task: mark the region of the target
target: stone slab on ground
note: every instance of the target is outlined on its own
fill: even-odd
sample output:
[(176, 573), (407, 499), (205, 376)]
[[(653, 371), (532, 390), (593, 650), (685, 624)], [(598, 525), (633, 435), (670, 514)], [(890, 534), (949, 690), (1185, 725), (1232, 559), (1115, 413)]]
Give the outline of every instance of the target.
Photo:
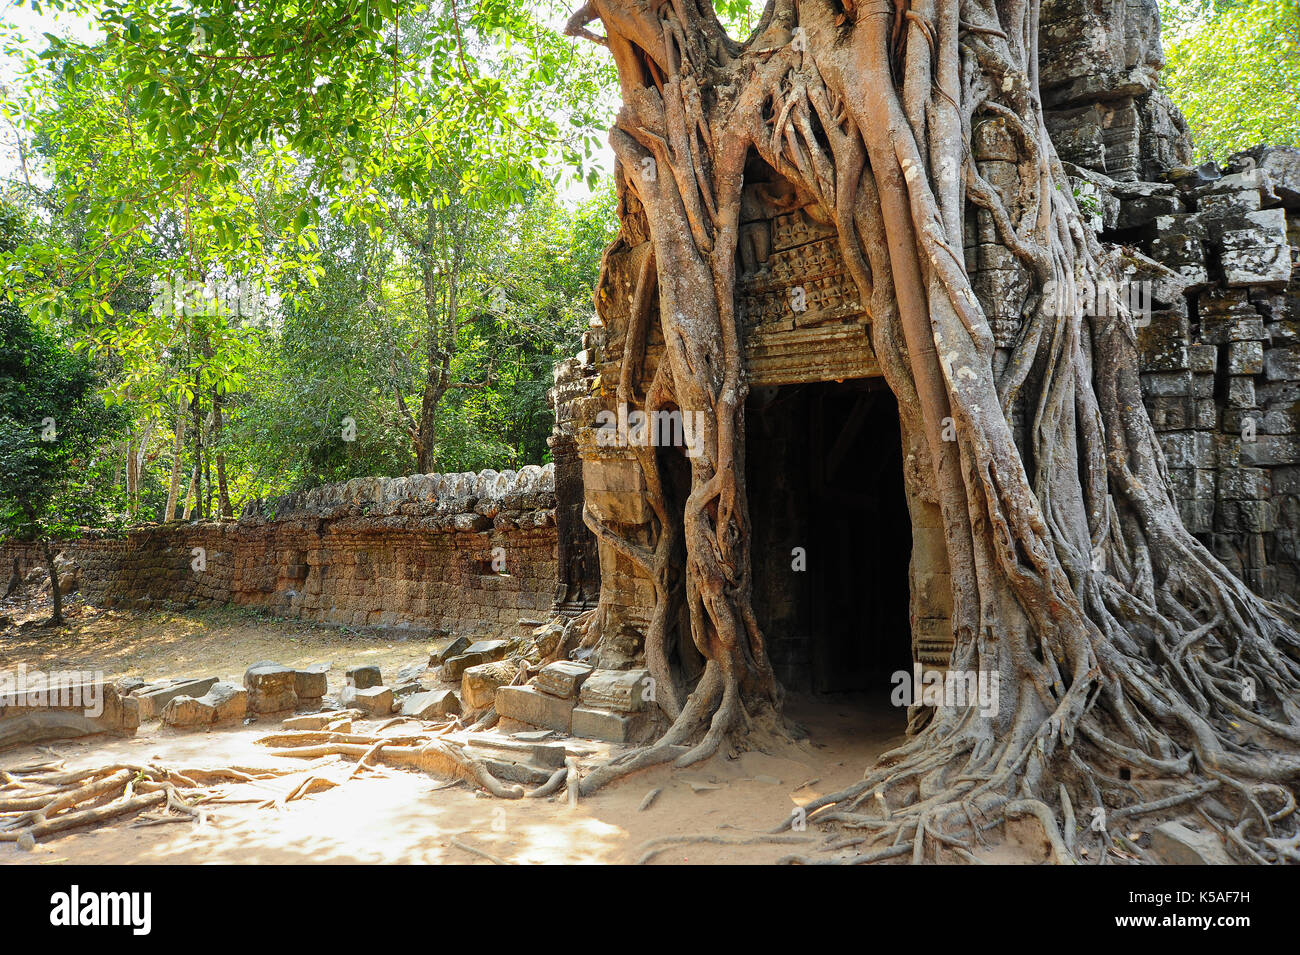
[(1177, 820), (1162, 824), (1151, 832), (1151, 848), (1166, 864), (1183, 865), (1230, 865), (1234, 864), (1216, 833), (1208, 830), (1197, 831)]
[(400, 700), (424, 690), (424, 686), (419, 681), (412, 680), (400, 682), (392, 688), (393, 695), (395, 700)]
[(455, 715), (461, 713), (461, 702), (452, 689), (435, 689), (412, 694), (401, 701), (401, 714), (423, 720), (431, 720), (446, 716)]
[(576, 698), (583, 683), (592, 672), (592, 667), (586, 664), (563, 660), (554, 662), (544, 666), (532, 683), (536, 687), (552, 695), (567, 699)]
[(346, 710), (331, 710), (320, 713), (289, 717), (284, 720), (282, 724), (285, 729), (296, 730), (325, 730), (330, 724), (343, 720), (360, 717), (364, 715), (361, 711), (350, 709)]
[(187, 696), (198, 698), (206, 694), (218, 681), (217, 676), (199, 679), (185, 679), (150, 685), (133, 693), (133, 697), (139, 701), (139, 710), (141, 721), (158, 717), (166, 705), (177, 696)]
[(568, 747), (562, 742), (533, 742), (491, 734), (475, 733), (467, 737), (466, 744), (472, 749), (490, 752), (517, 761), (524, 761), (536, 765), (555, 769), (564, 765)]
[(0, 676), (0, 747), (105, 733), (121, 736), (133, 736), (139, 724), (139, 702), (133, 697), (123, 697), (113, 685), (95, 681), (60, 684), (56, 691), (59, 695), (52, 704), (44, 688), (28, 688), (22, 691), (8, 684)]
[(571, 731), (572, 735), (616, 743), (626, 743), (635, 742), (644, 730), (648, 722), (645, 713), (629, 714), (587, 707), (575, 707), (572, 714)]
[(619, 670), (595, 669), (583, 683), (580, 692), (581, 705), (586, 708), (611, 710), (622, 713), (638, 712), (646, 708), (649, 673), (644, 669)]
[(531, 686), (503, 686), (497, 692), (495, 706), (500, 717), (566, 733), (570, 732), (571, 716), (575, 703), (571, 700), (564, 700), (545, 693)]

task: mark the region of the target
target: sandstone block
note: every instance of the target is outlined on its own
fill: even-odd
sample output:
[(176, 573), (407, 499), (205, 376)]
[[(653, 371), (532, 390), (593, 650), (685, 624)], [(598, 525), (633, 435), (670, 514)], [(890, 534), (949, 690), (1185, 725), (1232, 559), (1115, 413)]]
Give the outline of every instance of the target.
[(500, 717), (567, 733), (570, 729), (572, 711), (575, 705), (574, 701), (561, 699), (542, 692), (531, 686), (503, 686), (497, 692), (495, 706)]

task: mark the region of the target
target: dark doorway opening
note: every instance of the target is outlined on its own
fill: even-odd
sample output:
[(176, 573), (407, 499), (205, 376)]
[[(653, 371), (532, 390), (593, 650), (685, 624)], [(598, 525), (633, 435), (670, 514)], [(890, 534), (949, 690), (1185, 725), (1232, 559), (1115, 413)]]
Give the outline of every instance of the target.
[(908, 566), (913, 539), (903, 484), (901, 443), (896, 400), (881, 380), (866, 379), (835, 383), (817, 383), (753, 389), (747, 409), (747, 471), (754, 546), (754, 604), (777, 674), (788, 691), (829, 693), (867, 691), (878, 700), (891, 689), (890, 675), (911, 669)]

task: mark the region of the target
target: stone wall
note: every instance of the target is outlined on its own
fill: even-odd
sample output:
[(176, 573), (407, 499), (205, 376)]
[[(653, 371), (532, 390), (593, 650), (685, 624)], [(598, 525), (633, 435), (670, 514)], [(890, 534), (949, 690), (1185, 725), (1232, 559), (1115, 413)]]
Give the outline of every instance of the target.
[[(1048, 0), (1042, 7), (1040, 78), (1049, 130), (1077, 192), (1095, 211), (1092, 224), (1102, 242), (1123, 246), (1134, 296), (1150, 309), (1137, 323), (1144, 397), (1163, 449), (1184, 523), (1238, 576), (1263, 596), (1300, 598), (1300, 184), (1300, 150), (1261, 147), (1231, 158), (1226, 167), (1189, 165), (1193, 154), (1184, 121), (1156, 84), (1163, 61), (1155, 0)], [(994, 263), (978, 243), (989, 224), (981, 219), (966, 254), (986, 309), (1005, 320), (1023, 304), (1022, 267), (1004, 255)], [(1019, 185), (1004, 161), (1005, 130), (988, 123), (973, 137), (981, 168), (995, 185)], [(1015, 339), (1018, 321), (994, 322), (1004, 345)]]
[[(523, 620), (541, 622), (548, 614), (556, 595), (557, 563), (553, 465), (518, 471), (359, 479), (265, 502), (252, 502), (238, 521), (149, 525), (132, 530), (125, 539), (89, 538), (63, 544), (62, 551), (78, 563), (81, 591), (91, 603), (132, 610), (229, 605), (254, 608), (289, 617), (352, 626), (413, 628), (492, 636), (511, 631)], [(9, 567), (16, 556), (24, 572), (41, 561), (35, 545), (9, 541), (0, 547), (0, 566)]]
[(1165, 191), (1119, 205), (1139, 274), (1161, 275), (1141, 262), (1142, 253), (1176, 274), (1184, 287), (1140, 329), (1144, 397), (1160, 437), (1185, 525), (1254, 590), (1268, 597), (1300, 596), (1300, 312), (1300, 150), (1262, 149), (1233, 158), (1226, 176), (1214, 167), (1175, 171)]

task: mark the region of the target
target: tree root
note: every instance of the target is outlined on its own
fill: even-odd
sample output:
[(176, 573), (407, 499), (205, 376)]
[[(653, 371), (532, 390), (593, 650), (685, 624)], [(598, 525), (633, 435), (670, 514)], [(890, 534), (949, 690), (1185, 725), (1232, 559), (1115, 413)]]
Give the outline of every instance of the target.
[(746, 836), (714, 833), (669, 836), (653, 839), (640, 846), (636, 864), (643, 865), (653, 860), (656, 856), (669, 849), (689, 844), (711, 844), (731, 846), (750, 846), (768, 844), (779, 844), (784, 845), (809, 843), (816, 839), (812, 836), (785, 834), (761, 833)]
[[(3, 811), (17, 814), (0, 823), (0, 842), (17, 842), (26, 834), (38, 841), (46, 836), (88, 826), (94, 826), (161, 806), (203, 824), (208, 814), (197, 807), (198, 800), (213, 797), (214, 793), (201, 787), (192, 776), (246, 776), (231, 770), (189, 770), (183, 773), (156, 766), (115, 764), (108, 766), (53, 775), (40, 768), (27, 771), (20, 769), (7, 772), (9, 784), (29, 794), (0, 802)], [(197, 799), (190, 802), (180, 794), (182, 789), (192, 792)]]

